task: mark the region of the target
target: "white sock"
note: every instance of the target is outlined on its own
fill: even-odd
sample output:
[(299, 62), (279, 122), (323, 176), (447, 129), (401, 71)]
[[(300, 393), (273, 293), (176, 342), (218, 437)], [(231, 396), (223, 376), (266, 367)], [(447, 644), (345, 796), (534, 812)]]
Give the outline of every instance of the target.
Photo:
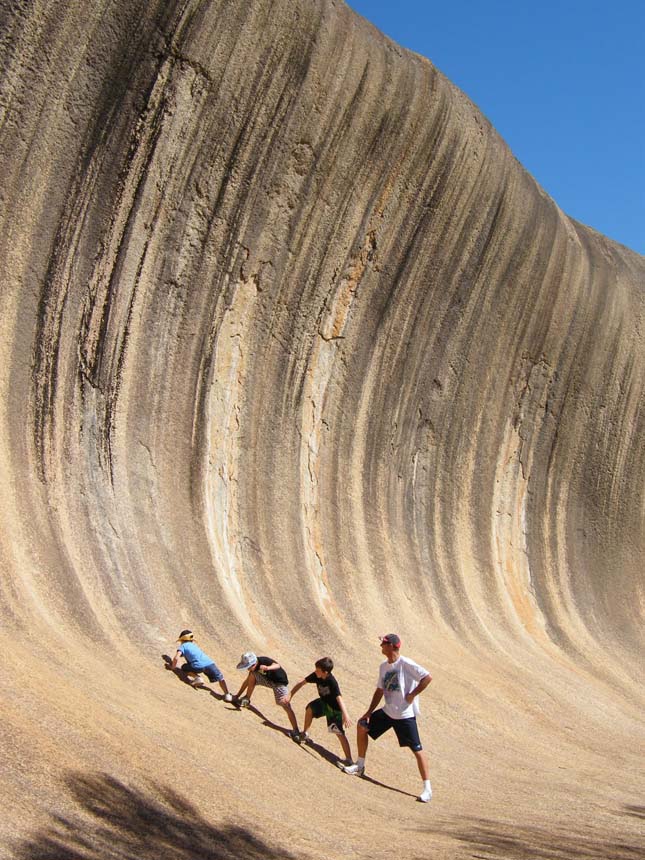
[(423, 786), (424, 786), (423, 790), (429, 792), (431, 796), (432, 792), (431, 783), (429, 779), (423, 781)]
[(356, 760), (356, 765), (359, 767), (364, 767), (365, 765), (365, 758), (363, 757), (358, 757)]

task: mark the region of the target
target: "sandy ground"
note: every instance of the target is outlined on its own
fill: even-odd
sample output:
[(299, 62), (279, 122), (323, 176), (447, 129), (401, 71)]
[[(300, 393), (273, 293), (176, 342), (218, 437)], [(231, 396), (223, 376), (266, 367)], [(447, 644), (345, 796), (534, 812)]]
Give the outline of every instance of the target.
[[(26, 858), (321, 857), (389, 857), (395, 840), (414, 858), (635, 858), (641, 855), (644, 824), (639, 716), (607, 696), (594, 702), (565, 703), (555, 692), (525, 690), (526, 696), (507, 700), (509, 681), (488, 672), (480, 705), (468, 704), (463, 683), (446, 675), (439, 660), (432, 684), (423, 696), (420, 729), (430, 757), (434, 797), (429, 805), (415, 800), (421, 786), (413, 757), (390, 734), (370, 745), (365, 777), (346, 777), (335, 765), (341, 746), (315, 721), (312, 746), (297, 746), (286, 734), (288, 723), (269, 690), (257, 688), (251, 709), (241, 711), (222, 701), (220, 689), (191, 689), (160, 660), (147, 661), (130, 648), (111, 666), (95, 651), (96, 661), (89, 664), (60, 648), (58, 664), (28, 676), (3, 699), (4, 857)], [(351, 714), (356, 718), (370, 699), (370, 676), (341, 664), (337, 671)], [(300, 720), (308, 699), (306, 687), (293, 700)], [(355, 664), (379, 666), (377, 647)], [(14, 678), (22, 670), (9, 658), (6, 675)], [(238, 682), (241, 673), (226, 670), (230, 682)]]

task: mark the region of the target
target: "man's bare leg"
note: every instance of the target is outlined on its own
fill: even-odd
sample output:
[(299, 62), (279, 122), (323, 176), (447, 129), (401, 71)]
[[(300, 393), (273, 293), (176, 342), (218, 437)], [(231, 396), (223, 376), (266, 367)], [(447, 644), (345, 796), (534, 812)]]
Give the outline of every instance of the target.
[(413, 750), (417, 763), (420, 775), (423, 780), (429, 780), (429, 766), (427, 756), (423, 750), (415, 751)]

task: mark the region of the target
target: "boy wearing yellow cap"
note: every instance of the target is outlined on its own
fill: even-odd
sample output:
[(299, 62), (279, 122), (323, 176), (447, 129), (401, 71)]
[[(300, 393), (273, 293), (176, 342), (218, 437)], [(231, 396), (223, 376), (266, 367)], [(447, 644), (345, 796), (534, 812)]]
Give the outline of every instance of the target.
[(185, 660), (184, 664), (178, 668), (186, 675), (190, 683), (194, 686), (204, 686), (199, 676), (203, 673), (211, 683), (217, 682), (224, 693), (224, 701), (231, 702), (232, 697), (229, 691), (223, 674), (213, 660), (200, 649), (194, 640), (194, 634), (189, 630), (183, 630), (180, 634), (178, 640), (180, 644), (171, 663), (171, 669), (176, 669), (181, 658)]

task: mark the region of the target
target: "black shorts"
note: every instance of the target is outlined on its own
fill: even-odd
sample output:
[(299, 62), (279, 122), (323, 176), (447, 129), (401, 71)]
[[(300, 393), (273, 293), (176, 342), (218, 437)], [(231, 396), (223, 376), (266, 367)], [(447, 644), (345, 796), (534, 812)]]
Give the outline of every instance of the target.
[(319, 698), (310, 702), (306, 707), (311, 709), (314, 718), (320, 718), (324, 716), (326, 719), (327, 725), (330, 731), (335, 734), (345, 734), (343, 723), (342, 713), (334, 709), (321, 698)]
[(421, 751), (422, 747), (418, 731), (416, 717), (397, 719), (388, 716), (383, 709), (379, 709), (372, 714), (369, 721), (369, 727), (368, 731), (369, 737), (375, 740), (391, 728), (395, 731), (400, 747), (408, 747), (415, 751)]

